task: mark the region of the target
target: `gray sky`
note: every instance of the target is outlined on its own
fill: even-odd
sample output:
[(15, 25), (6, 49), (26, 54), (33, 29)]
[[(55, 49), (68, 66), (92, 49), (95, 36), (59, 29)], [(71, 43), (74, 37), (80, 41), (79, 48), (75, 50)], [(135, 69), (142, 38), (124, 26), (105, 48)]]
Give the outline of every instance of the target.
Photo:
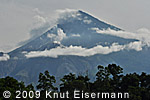
[(53, 17), (55, 10), (60, 9), (70, 8), (71, 9), (80, 9), (86, 11), (91, 14), (95, 16), (101, 20), (105, 21), (122, 28), (122, 29), (133, 32), (139, 29), (140, 28), (145, 28), (150, 29), (150, 12), (149, 14), (150, 6), (150, 0), (0, 0), (0, 51), (10, 51), (10, 50), (15, 48), (15, 45), (22, 41), (27, 39), (30, 37), (29, 33), (31, 29), (35, 26), (36, 26), (35, 16), (37, 15), (41, 15), (45, 18), (49, 18)]

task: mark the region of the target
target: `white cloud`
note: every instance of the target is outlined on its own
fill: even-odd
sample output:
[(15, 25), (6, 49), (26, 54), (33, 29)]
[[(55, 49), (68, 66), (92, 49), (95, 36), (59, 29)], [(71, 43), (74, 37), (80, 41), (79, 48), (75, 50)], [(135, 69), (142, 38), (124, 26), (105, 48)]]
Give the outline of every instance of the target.
[[(67, 21), (73, 21), (73, 19), (82, 20), (80, 17), (82, 15), (77, 11), (79, 10), (71, 9), (66, 9), (62, 10), (56, 10), (57, 20), (58, 23), (60, 23), (64, 21), (64, 20)], [(70, 20), (70, 18), (71, 18), (71, 19)]]
[(0, 56), (0, 61), (6, 61), (11, 58), (10, 57), (8, 54), (7, 54), (3, 54), (3, 56)]
[(65, 8), (67, 9), (59, 9), (55, 11), (59, 13), (59, 14), (72, 13), (77, 13), (79, 11), (75, 9), (71, 9)]
[(55, 41), (61, 42), (64, 38), (67, 38), (66, 34), (65, 34), (61, 28), (54, 27), (57, 28), (57, 34), (50, 33), (46, 36), (49, 38), (54, 40)]
[(64, 39), (72, 37), (80, 37), (80, 34), (72, 34), (69, 36), (65, 35), (67, 34), (65, 33), (64, 32), (60, 27), (59, 29), (56, 25), (55, 27), (52, 28), (56, 28), (57, 32), (57, 34), (51, 33), (47, 34), (47, 37), (53, 40), (55, 44), (57, 42), (59, 44), (61, 44), (61, 41)]
[(35, 19), (34, 23), (34, 27), (38, 28), (39, 27), (40, 27), (46, 23), (46, 21), (47, 23), (46, 18), (42, 17), (44, 16), (37, 15), (35, 16), (34, 17), (34, 21)]
[(51, 33), (47, 34), (47, 37), (50, 38), (55, 38), (57, 36), (55, 35), (56, 34)]
[(54, 44), (62, 44), (58, 41), (53, 41)]
[(34, 8), (33, 11), (34, 12), (39, 15), (40, 14), (44, 14), (44, 12), (40, 11), (39, 8)]
[(85, 57), (86, 56), (90, 56), (98, 54), (108, 54), (113, 52), (117, 52), (123, 50), (134, 50), (138, 51), (142, 50), (142, 45), (141, 41), (136, 41), (125, 45), (120, 45), (117, 43), (113, 43), (110, 47), (106, 46), (98, 45), (92, 48), (86, 49), (88, 48), (84, 48), (80, 46), (72, 46), (72, 45), (68, 47), (59, 47), (48, 50), (40, 51), (32, 51), (25, 55), (27, 58), (40, 57), (50, 57), (57, 58), (58, 56), (65, 55), (70, 55), (81, 56)]
[(64, 33), (62, 29), (58, 28), (57, 31), (58, 37), (56, 37), (56, 40), (60, 41), (64, 39), (65, 37), (66, 39), (66, 34)]
[(111, 35), (116, 36), (127, 39), (136, 39), (142, 41), (142, 43), (144, 43), (145, 44), (146, 43), (149, 47), (150, 45), (150, 30), (143, 28), (142, 28), (138, 30), (136, 31), (138, 32), (133, 32), (121, 31), (123, 30), (119, 31), (116, 31), (109, 28), (106, 30), (101, 30), (98, 28), (92, 28), (92, 30), (94, 30), (98, 33), (103, 34), (107, 34)]
[(57, 24), (58, 15), (53, 13), (46, 13), (42, 12), (39, 8), (35, 8), (32, 10), (35, 14), (35, 16), (33, 18), (33, 23), (29, 33), (30, 33), (30, 39), (32, 39), (33, 37), (33, 39), (41, 35), (50, 29)]
[(44, 33), (49, 30), (56, 25), (58, 24), (56, 23), (61, 23), (61, 21), (66, 20), (70, 21), (67, 19), (70, 18), (79, 18), (80, 14), (79, 12), (78, 14), (78, 10), (72, 9), (56, 10), (55, 13), (49, 14), (46, 13), (46, 14), (41, 11), (37, 8), (35, 8), (34, 7), (33, 12), (37, 13), (36, 14), (33, 18), (34, 21), (32, 26), (33, 26), (30, 31), (31, 39), (41, 35)]
[(56, 14), (58, 14), (58, 17), (61, 18), (66, 18), (71, 17), (75, 18), (81, 15), (80, 14), (79, 12), (78, 14), (78, 10), (74, 9), (70, 9), (66, 8), (68, 9), (65, 9), (61, 10), (63, 9), (56, 10)]
[(126, 48), (128, 48), (130, 50), (135, 49), (137, 51), (141, 51), (143, 46), (147, 45), (145, 44), (140, 41), (134, 41), (136, 42), (132, 42), (127, 45), (126, 44)]
[(72, 34), (71, 37), (80, 37), (80, 34)]
[(93, 21), (91, 20), (83, 20), (84, 23), (89, 24)]

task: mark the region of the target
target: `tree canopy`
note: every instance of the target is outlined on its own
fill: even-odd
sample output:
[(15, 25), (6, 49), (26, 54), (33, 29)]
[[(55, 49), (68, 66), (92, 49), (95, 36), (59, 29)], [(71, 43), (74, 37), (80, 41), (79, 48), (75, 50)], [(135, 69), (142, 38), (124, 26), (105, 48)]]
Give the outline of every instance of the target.
[[(98, 68), (98, 70), (95, 76), (95, 80), (94, 81), (90, 81), (90, 79), (88, 75), (78, 75), (71, 73), (67, 75), (64, 75), (62, 79), (61, 77), (59, 84), (56, 81), (55, 77), (51, 75), (50, 74), (48, 71), (43, 72), (45, 73), (40, 73), (38, 83), (35, 90), (32, 84), (26, 86), (24, 83), (25, 82), (20, 82), (13, 78), (8, 76), (4, 78), (0, 78), (0, 100), (3, 100), (3, 92), (7, 90), (11, 92), (12, 94), (10, 98), (10, 100), (14, 100), (16, 95), (16, 93), (15, 92), (19, 90), (22, 91), (34, 91), (34, 92), (38, 90), (41, 92), (40, 99), (44, 100), (45, 99), (45, 91), (52, 91), (50, 95), (54, 94), (52, 93), (66, 93), (67, 91), (69, 92), (69, 96), (68, 100), (74, 100), (74, 99), (73, 95), (75, 90), (78, 90), (90, 93), (104, 92), (111, 93), (115, 93), (120, 92), (125, 93), (125, 92), (129, 93), (129, 99), (127, 100), (150, 100), (150, 74), (149, 74), (142, 72), (141, 74), (133, 73), (123, 74), (123, 68), (115, 64), (109, 64), (109, 65), (105, 67), (100, 65), (96, 68)], [(37, 99), (35, 98), (31, 98), (27, 97), (26, 99), (28, 100)], [(88, 99), (91, 100), (96, 100), (94, 99), (90, 98)], [(83, 99), (87, 100), (89, 100), (85, 98), (84, 98)]]

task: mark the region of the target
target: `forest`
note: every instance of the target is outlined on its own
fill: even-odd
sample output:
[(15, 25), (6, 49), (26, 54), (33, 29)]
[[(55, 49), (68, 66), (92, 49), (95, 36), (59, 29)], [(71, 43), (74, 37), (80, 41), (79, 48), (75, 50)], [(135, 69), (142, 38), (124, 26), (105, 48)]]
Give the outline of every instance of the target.
[(4, 78), (0, 78), (0, 100), (4, 100), (8, 97), (3, 97), (9, 94), (4, 94), (4, 91), (8, 91), (12, 94), (9, 98), (9, 100), (21, 99), (28, 100), (38, 100), (36, 99), (43, 100), (62, 100), (60, 99), (69, 100), (77, 100), (75, 99), (82, 100), (112, 100), (110, 99), (117, 100), (122, 100), (120, 99), (127, 100), (150, 100), (150, 74), (143, 72), (139, 74), (135, 73), (130, 73), (124, 74), (123, 72), (123, 68), (118, 65), (114, 64), (109, 64), (109, 65), (105, 67), (101, 65), (97, 66), (97, 74), (96, 72), (94, 81), (90, 80), (88, 73), (85, 75), (77, 75), (73, 73), (68, 74), (63, 76), (63, 78), (61, 78), (59, 82), (56, 82), (56, 78), (50, 74), (47, 70), (43, 73), (39, 73), (39, 78), (37, 83), (35, 87), (33, 84), (25, 85), (25, 83), (17, 80), (12, 77), (8, 76)]

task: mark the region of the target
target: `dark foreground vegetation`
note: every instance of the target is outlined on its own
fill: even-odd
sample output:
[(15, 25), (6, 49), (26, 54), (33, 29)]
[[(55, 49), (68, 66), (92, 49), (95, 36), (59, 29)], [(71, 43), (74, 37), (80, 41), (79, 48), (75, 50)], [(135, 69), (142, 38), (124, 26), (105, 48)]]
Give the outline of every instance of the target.
[[(0, 79), (0, 100), (4, 100), (3, 93), (3, 92), (7, 90), (11, 92), (11, 96), (8, 100), (15, 100), (17, 96), (17, 98), (29, 100), (39, 99), (40, 100), (46, 100), (46, 93), (45, 91), (49, 92), (49, 95), (47, 97), (48, 100), (55, 100), (55, 99), (59, 100), (59, 98), (63, 98), (70, 100), (74, 100), (74, 91), (76, 90), (80, 91), (80, 95), (76, 95), (81, 98), (77, 99), (80, 100), (97, 100), (95, 99), (104, 100), (111, 100), (106, 96), (107, 97), (102, 99), (102, 97), (98, 98), (96, 93), (110, 93), (109, 98), (115, 98), (112, 100), (122, 100), (120, 99), (125, 97), (117, 97), (119, 92), (120, 93), (129, 93), (129, 98), (126, 100), (150, 100), (150, 75), (145, 73), (137, 74), (138, 73), (123, 74), (123, 70), (121, 67), (114, 64), (110, 64), (106, 67), (100, 66), (98, 66), (98, 71), (96, 74), (95, 80), (94, 82), (89, 80), (88, 74), (86, 75), (80, 75), (76, 76), (75, 74), (70, 73), (69, 75), (65, 75), (61, 80), (60, 84), (58, 86), (53, 84), (57, 83), (56, 82), (55, 77), (50, 75), (48, 71), (39, 74), (39, 78), (38, 83), (35, 89), (34, 88), (32, 84), (31, 84), (27, 86), (22, 82), (18, 82), (17, 80), (13, 78), (8, 76)], [(94, 94), (91, 93), (95, 93), (95, 97), (94, 99)], [(63, 93), (64, 93), (64, 97), (63, 97)], [(67, 93), (69, 94), (67, 97)], [(40, 92), (36, 91), (39, 90)]]

